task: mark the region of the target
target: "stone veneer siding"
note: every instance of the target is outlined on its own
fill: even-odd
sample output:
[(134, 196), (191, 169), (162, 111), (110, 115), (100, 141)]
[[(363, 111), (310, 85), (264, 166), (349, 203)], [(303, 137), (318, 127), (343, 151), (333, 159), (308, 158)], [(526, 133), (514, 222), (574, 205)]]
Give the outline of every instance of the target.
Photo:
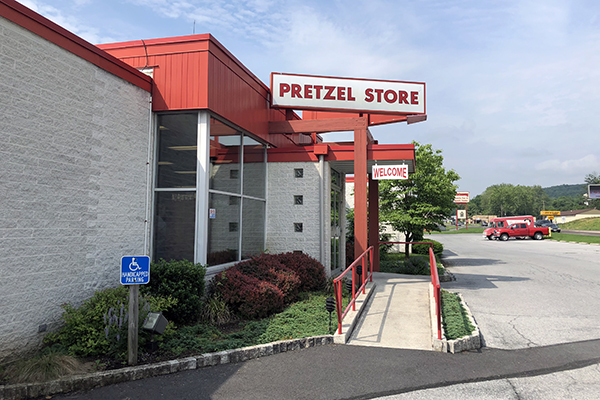
[[(319, 186), (320, 182), (319, 163), (309, 162), (285, 162), (281, 163), (271, 162), (268, 164), (267, 215), (267, 250), (274, 254), (299, 250), (320, 261), (325, 267), (329, 276), (330, 272), (330, 236), (331, 232), (330, 223), (330, 183), (331, 177), (329, 163), (324, 163), (324, 208), (325, 224), (324, 250), (325, 259), (321, 261), (320, 236), (320, 209)], [(294, 205), (294, 195), (303, 195), (303, 205)], [(294, 232), (294, 223), (303, 223), (303, 232)], [(299, 168), (303, 169), (303, 178), (296, 178), (294, 171)]]
[(61, 304), (68, 302), (78, 305), (99, 289), (119, 286), (120, 257), (124, 255), (144, 254), (147, 186), (147, 161), (149, 133), (149, 93), (113, 75), (5, 19), (0, 17), (0, 181), (0, 313), (4, 317), (0, 329), (0, 361), (10, 358), (18, 352), (35, 348), (48, 330), (55, 329), (60, 322)]

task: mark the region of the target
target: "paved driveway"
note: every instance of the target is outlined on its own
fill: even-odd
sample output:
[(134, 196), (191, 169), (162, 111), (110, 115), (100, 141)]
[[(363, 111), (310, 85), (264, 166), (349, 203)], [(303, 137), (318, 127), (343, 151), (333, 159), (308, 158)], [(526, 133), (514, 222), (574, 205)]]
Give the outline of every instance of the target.
[(457, 280), (441, 285), (446, 289), (462, 293), (481, 330), (485, 345), (492, 348), (514, 349), (548, 345), (600, 338), (600, 246), (558, 242), (549, 240), (538, 241), (530, 240), (488, 241), (479, 234), (457, 234), (453, 235), (431, 235), (434, 239), (443, 243), (445, 247), (445, 262)]

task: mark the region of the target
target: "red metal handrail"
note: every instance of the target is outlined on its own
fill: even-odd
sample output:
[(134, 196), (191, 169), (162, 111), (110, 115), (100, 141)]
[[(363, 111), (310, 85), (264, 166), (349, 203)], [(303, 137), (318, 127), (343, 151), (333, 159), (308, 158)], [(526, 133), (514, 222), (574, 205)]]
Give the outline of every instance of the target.
[(441, 323), (441, 289), (435, 256), (433, 249), (433, 242), (380, 242), (380, 244), (426, 244), (430, 245), (429, 251), (430, 263), (430, 267), (431, 283), (433, 287), (434, 293), (436, 316), (437, 336), (440, 341), (442, 336)]
[(431, 278), (431, 282), (433, 286), (435, 303), (436, 312), (437, 334), (438, 339), (441, 340), (442, 336), (441, 321), (441, 289), (435, 256), (433, 249), (433, 243), (429, 249), (430, 260)]
[[(354, 282), (356, 281), (355, 277), (356, 277), (355, 267), (361, 262), (362, 274), (360, 274), (362, 281), (358, 293), (362, 292), (364, 295), (367, 282), (372, 282), (373, 276), (373, 255), (374, 247), (371, 246), (361, 254), (346, 270), (333, 280), (336, 302), (336, 306), (338, 321), (338, 333), (342, 334), (342, 322), (349, 310), (351, 305), (354, 312), (356, 309), (355, 304), (357, 293)], [(342, 309), (342, 280), (346, 274), (351, 271), (352, 275), (352, 297), (349, 303), (343, 311)], [(369, 271), (368, 276), (366, 273), (366, 265), (365, 260), (368, 253), (369, 257), (368, 261)]]

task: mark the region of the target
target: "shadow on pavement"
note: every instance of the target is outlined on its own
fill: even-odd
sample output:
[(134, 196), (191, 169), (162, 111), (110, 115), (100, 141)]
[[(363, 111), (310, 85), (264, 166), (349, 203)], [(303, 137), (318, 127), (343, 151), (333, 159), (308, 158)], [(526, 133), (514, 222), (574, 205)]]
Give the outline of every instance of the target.
[(455, 288), (474, 289), (494, 289), (498, 287), (493, 282), (516, 282), (530, 280), (530, 278), (508, 276), (496, 275), (488, 275), (472, 274), (456, 273), (452, 273), (456, 280), (441, 284), (445, 288), (450, 288), (457, 289)]

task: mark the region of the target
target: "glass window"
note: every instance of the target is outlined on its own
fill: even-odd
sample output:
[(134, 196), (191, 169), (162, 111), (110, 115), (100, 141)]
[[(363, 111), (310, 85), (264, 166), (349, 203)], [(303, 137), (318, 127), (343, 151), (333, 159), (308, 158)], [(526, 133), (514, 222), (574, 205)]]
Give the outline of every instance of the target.
[(243, 191), (244, 195), (265, 199), (266, 168), (265, 159), (265, 149), (263, 145), (248, 136), (244, 136), (243, 143), (243, 152), (244, 150), (243, 165), (244, 170), (243, 173)]
[(179, 114), (159, 115), (158, 120), (158, 155), (157, 178), (157, 187), (162, 188), (192, 188), (196, 186), (197, 150), (197, 113), (192, 114)]
[(195, 216), (196, 200), (196, 196), (195, 192), (169, 191), (171, 192), (157, 192), (154, 223), (154, 259), (177, 260), (194, 260)]
[[(157, 116), (157, 145), (153, 251), (154, 259), (185, 259), (196, 262), (204, 262), (204, 256), (209, 267), (241, 260), (264, 251), (265, 232), (266, 152), (263, 144), (201, 111), (192, 113), (166, 114)], [(206, 193), (198, 193), (197, 182), (203, 187), (207, 179), (209, 188), (208, 204), (204, 204)], [(209, 154), (198, 155), (199, 141), (209, 144)], [(206, 157), (210, 161), (205, 175), (197, 176), (197, 166), (202, 165), (203, 172)], [(207, 237), (195, 238), (197, 227), (202, 231), (208, 225)], [(201, 215), (196, 215), (197, 207), (202, 207)], [(210, 139), (203, 135), (205, 131), (210, 131)]]
[(244, 198), (243, 203), (242, 239), (242, 258), (245, 259), (255, 255), (257, 255), (264, 251), (265, 227), (265, 202), (263, 201)]
[(209, 208), (215, 210), (214, 214), (209, 218), (208, 237), (208, 249), (207, 262), (209, 266), (221, 264), (238, 260), (240, 233), (238, 228), (240, 221), (240, 204), (231, 204), (229, 195), (225, 195), (214, 193), (210, 193)]
[(241, 133), (211, 117), (211, 123), (210, 130), (211, 134), (210, 141), (210, 181), (209, 185), (210, 189), (215, 190), (241, 194), (240, 159)]

